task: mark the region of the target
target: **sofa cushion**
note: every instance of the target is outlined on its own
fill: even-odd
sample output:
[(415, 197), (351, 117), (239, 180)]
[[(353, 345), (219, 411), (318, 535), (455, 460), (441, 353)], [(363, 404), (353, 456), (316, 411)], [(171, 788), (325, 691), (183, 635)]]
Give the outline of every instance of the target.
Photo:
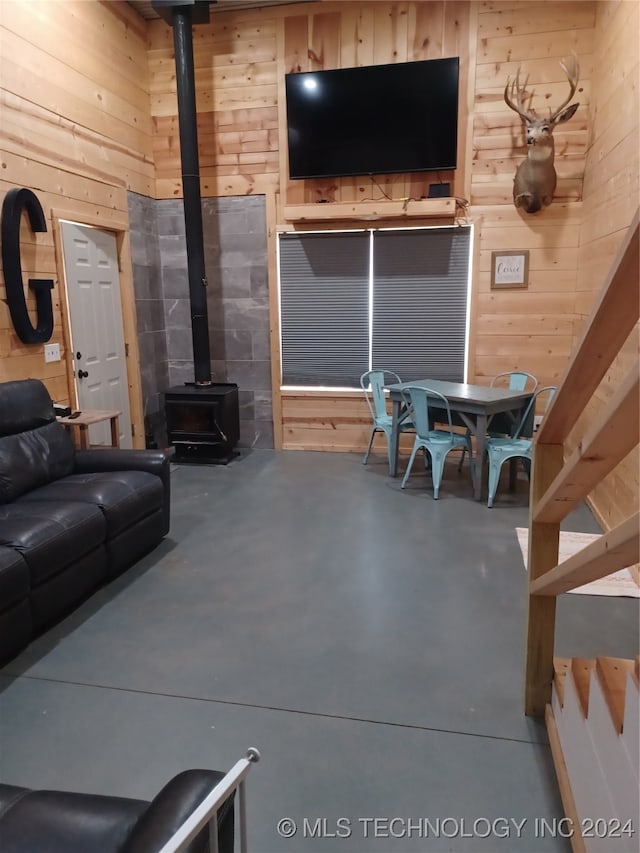
[(74, 466), (74, 449), (72, 440), (67, 431), (62, 425), (54, 421), (23, 433), (0, 437), (0, 504), (6, 504), (31, 490), (70, 473)]
[(55, 415), (51, 398), (44, 384), (40, 380), (28, 379), (0, 383), (0, 436), (8, 436), (32, 430), (55, 421)]
[(8, 503), (29, 490), (71, 472), (74, 465), (74, 451), (72, 439), (65, 428), (56, 421), (51, 398), (44, 384), (40, 380), (29, 379), (0, 383), (0, 503)]
[(36, 586), (93, 550), (106, 539), (106, 524), (102, 513), (99, 508), (86, 503), (29, 501), (23, 499), (0, 507), (0, 544), (13, 548), (21, 554), (29, 568), (31, 587)]
[(8, 608), (28, 596), (30, 587), (28, 568), (20, 553), (10, 548), (0, 546), (0, 611)]
[(161, 479), (145, 471), (128, 471), (88, 473), (70, 475), (33, 491), (21, 498), (20, 505), (35, 501), (71, 501), (96, 506), (105, 514), (108, 541), (143, 518), (162, 507), (164, 494)]

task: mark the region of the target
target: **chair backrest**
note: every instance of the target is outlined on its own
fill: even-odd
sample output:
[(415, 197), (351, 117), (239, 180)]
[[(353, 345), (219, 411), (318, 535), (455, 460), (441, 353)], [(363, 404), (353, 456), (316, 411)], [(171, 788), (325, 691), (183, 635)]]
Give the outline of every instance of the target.
[(386, 397), (384, 391), (385, 385), (401, 383), (401, 379), (395, 372), (384, 369), (373, 369), (362, 374), (360, 378), (360, 383), (365, 393), (365, 398), (373, 419), (385, 416), (387, 413), (387, 408)]
[(430, 407), (440, 410), (445, 410), (447, 414), (448, 430), (453, 436), (451, 413), (449, 403), (446, 397), (437, 391), (417, 386), (407, 385), (401, 391), (406, 404), (410, 409), (411, 415), (416, 431), (417, 436), (422, 439), (428, 438), (431, 420), (429, 411)]
[(533, 408), (535, 412), (536, 401), (539, 396), (545, 393), (549, 393), (544, 408), (543, 415), (545, 414), (556, 392), (556, 386), (546, 386), (536, 390), (527, 406), (519, 424), (514, 433), (513, 438), (519, 438), (522, 431)]
[(505, 383), (507, 383), (510, 390), (523, 391), (525, 390), (536, 391), (538, 385), (538, 381), (536, 377), (529, 373), (520, 371), (509, 371), (500, 373), (493, 377), (490, 383), (491, 387)]

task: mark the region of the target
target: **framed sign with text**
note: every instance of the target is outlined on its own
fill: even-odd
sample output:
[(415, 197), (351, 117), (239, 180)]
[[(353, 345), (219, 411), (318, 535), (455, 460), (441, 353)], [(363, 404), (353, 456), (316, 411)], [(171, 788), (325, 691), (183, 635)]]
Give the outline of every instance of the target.
[(529, 250), (521, 250), (517, 251), (492, 251), (491, 289), (510, 288), (527, 288), (528, 282)]

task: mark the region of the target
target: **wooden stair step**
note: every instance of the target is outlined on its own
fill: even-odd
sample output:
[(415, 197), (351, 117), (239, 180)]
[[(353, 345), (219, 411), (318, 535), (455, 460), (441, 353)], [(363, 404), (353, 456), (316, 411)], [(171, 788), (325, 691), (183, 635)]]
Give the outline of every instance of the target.
[(627, 687), (628, 674), (634, 672), (634, 661), (610, 657), (597, 657), (596, 662), (596, 675), (599, 679), (615, 730), (619, 735), (623, 730), (625, 707), (625, 699)]
[[(580, 694), (578, 681), (589, 683), (590, 675), (595, 669), (595, 660), (580, 659), (576, 660), (569, 659), (567, 668), (560, 659), (555, 669), (559, 676), (554, 680), (551, 706), (558, 740), (560, 744), (565, 772), (569, 780), (574, 806), (579, 822), (596, 814), (606, 820), (616, 818), (615, 808), (600, 761), (595, 751), (587, 725), (585, 706), (589, 701), (584, 696), (584, 685)], [(586, 843), (583, 848), (589, 853), (606, 853), (590, 844)], [(564, 686), (564, 702), (561, 706), (558, 684)], [(557, 772), (562, 772), (559, 763), (554, 754)], [(547, 720), (547, 726), (551, 743), (552, 734)], [(578, 680), (574, 675), (574, 669), (578, 674)]]
[(596, 666), (596, 661), (592, 659), (578, 658), (571, 658), (571, 669), (578, 697), (583, 714), (586, 719), (588, 715), (590, 683), (592, 674), (595, 670)]
[(627, 675), (627, 687), (623, 728), (621, 737), (634, 773), (636, 780), (640, 780), (640, 688), (637, 675), (635, 671)]
[[(592, 677), (589, 699), (589, 712), (586, 723), (596, 756), (602, 769), (619, 819), (624, 823), (630, 821), (636, 827), (640, 818), (640, 799), (638, 795), (638, 780), (622, 734), (625, 711), (628, 673), (633, 672), (633, 662), (614, 658), (597, 658), (595, 672)], [(637, 851), (637, 839), (633, 850)]]
[(554, 683), (560, 702), (561, 706), (564, 706), (564, 698), (565, 682), (567, 677), (571, 670), (571, 658), (566, 658), (554, 657), (553, 661), (554, 671)]
[[(610, 821), (620, 820), (622, 825), (640, 826), (637, 753), (640, 723), (640, 693), (636, 676), (636, 662), (608, 657), (595, 659), (555, 657), (554, 662), (554, 676), (551, 706), (548, 710), (547, 728), (557, 773), (566, 790), (561, 790), (566, 813), (584, 820), (596, 815)], [(637, 852), (637, 838), (626, 837), (617, 839), (584, 839), (581, 849), (588, 853)]]

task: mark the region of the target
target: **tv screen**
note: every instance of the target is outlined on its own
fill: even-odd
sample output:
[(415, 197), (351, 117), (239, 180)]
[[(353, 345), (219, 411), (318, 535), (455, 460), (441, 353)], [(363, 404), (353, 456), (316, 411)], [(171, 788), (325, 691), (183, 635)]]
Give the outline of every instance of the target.
[(292, 179), (456, 169), (459, 66), (458, 57), (324, 71), (286, 74), (289, 168)]

